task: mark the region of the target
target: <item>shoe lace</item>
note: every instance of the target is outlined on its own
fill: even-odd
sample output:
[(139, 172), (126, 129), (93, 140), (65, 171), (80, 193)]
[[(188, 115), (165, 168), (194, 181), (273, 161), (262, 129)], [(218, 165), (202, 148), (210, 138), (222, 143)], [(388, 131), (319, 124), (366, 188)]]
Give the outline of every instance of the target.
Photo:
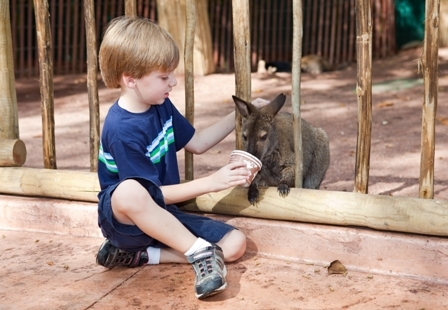
[(213, 264), (212, 257), (207, 257), (202, 259), (197, 262), (198, 268), (201, 274), (201, 277), (205, 277), (207, 274), (211, 274), (213, 271)]
[(219, 271), (222, 271), (224, 267), (222, 261), (215, 255), (213, 250), (208, 250), (197, 253), (197, 254), (194, 260), (194, 265), (196, 266), (195, 271), (196, 269), (199, 274), (197, 275), (201, 277), (201, 278), (205, 277), (210, 274), (211, 274), (219, 269)]

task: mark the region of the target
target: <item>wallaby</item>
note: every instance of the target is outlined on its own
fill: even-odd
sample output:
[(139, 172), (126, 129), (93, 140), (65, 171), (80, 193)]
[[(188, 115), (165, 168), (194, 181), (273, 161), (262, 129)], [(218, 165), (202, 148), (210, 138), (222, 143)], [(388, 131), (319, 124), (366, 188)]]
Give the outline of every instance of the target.
[[(248, 200), (254, 206), (259, 199), (259, 186), (276, 186), (281, 197), (285, 197), (289, 194), (290, 190), (295, 184), (295, 162), (293, 132), (293, 115), (286, 112), (279, 112), (285, 102), (286, 98), (285, 94), (281, 94), (263, 108), (258, 109), (252, 104), (233, 95), (236, 106), (243, 118), (242, 127), (243, 149), (261, 160), (262, 167), (248, 189)], [(301, 119), (303, 160), (303, 188), (318, 189), (324, 177), (330, 161), (329, 142), (327, 135), (323, 129), (314, 127), (309, 123)]]
[[(309, 54), (302, 57), (301, 60), (301, 71), (315, 75), (321, 74), (322, 72), (340, 70), (350, 66), (350, 62), (346, 62), (336, 65), (331, 65), (327, 59), (319, 55), (313, 54)], [(270, 73), (279, 72), (292, 72), (292, 66), (290, 62), (284, 61), (278, 61), (264, 62), (263, 60), (265, 69)]]
[(314, 75), (317, 75), (325, 71), (331, 71), (340, 70), (350, 66), (350, 62), (346, 62), (336, 65), (331, 65), (327, 59), (321, 56), (314, 54), (308, 54), (310, 55), (303, 56), (301, 60), (301, 70), (304, 72), (310, 73)]

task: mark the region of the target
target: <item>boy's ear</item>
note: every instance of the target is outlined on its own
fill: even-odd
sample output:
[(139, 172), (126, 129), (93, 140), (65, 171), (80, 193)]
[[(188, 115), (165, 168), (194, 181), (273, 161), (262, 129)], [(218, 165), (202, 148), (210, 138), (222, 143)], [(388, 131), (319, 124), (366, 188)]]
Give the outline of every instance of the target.
[(122, 78), (122, 83), (128, 88), (134, 88), (136, 84), (136, 82), (135, 78), (132, 77), (127, 75), (123, 74), (121, 80)]

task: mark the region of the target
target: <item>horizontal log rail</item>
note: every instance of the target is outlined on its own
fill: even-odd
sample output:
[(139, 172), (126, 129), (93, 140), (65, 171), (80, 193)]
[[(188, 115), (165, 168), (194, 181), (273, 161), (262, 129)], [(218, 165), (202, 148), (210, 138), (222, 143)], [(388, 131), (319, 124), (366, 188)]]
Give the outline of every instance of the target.
[(97, 173), (90, 172), (50, 169), (29, 168), (21, 167), (0, 167), (0, 193), (5, 194), (25, 196), (56, 198), (71, 200), (91, 202), (98, 202), (97, 195), (100, 189)]
[(448, 200), (427, 199), (406, 197), (375, 195), (350, 192), (345, 192), (291, 188), (289, 195), (285, 198), (280, 197), (275, 187), (264, 188), (260, 190), (261, 201), (255, 206), (250, 205), (247, 199), (247, 189), (236, 187), (231, 189), (198, 197), (193, 201), (185, 203), (182, 208), (188, 211), (196, 211), (261, 218), (266, 219), (295, 221), (343, 226), (360, 226), (380, 230), (441, 236), (448, 236)]
[[(203, 195), (179, 205), (185, 210), (269, 219), (305, 222), (344, 226), (359, 226), (382, 230), (440, 236), (448, 236), (448, 200), (412, 198), (408, 197), (374, 195), (345, 192), (291, 188), (290, 194), (285, 198), (279, 197), (275, 187), (262, 188), (260, 192), (261, 200), (256, 206), (250, 205), (247, 199), (247, 188), (236, 187), (219, 192)], [(89, 202), (97, 202), (97, 194), (99, 190), (99, 184), (96, 172), (89, 172), (16, 167), (0, 168), (0, 194), (5, 194), (38, 197), (56, 198)]]

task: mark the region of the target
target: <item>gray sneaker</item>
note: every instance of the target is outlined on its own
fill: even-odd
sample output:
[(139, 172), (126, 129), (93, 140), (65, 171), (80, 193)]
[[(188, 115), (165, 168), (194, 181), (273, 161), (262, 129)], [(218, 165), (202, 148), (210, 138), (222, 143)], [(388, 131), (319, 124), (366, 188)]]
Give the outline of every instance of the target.
[(218, 245), (214, 244), (213, 245), (199, 250), (187, 257), (188, 261), (191, 263), (196, 274), (195, 285), (195, 294), (198, 299), (203, 299), (212, 296), (221, 292), (227, 287), (226, 279), (225, 278), (227, 271), (224, 262), (224, 258), (222, 250)]

